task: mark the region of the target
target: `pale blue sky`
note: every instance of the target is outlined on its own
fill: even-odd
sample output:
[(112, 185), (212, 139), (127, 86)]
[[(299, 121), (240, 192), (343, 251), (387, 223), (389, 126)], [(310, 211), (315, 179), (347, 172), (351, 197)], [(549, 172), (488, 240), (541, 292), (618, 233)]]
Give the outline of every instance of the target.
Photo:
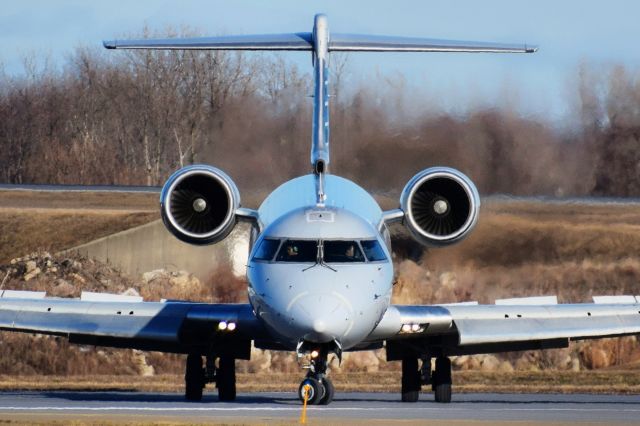
[[(9, 74), (20, 73), (22, 56), (29, 52), (43, 54), (50, 53), (56, 64), (63, 64), (66, 53), (81, 45), (100, 47), (101, 40), (140, 32), (144, 24), (153, 29), (188, 26), (207, 34), (237, 34), (310, 31), (315, 12), (328, 13), (330, 28), (336, 32), (347, 32), (538, 44), (541, 50), (533, 55), (425, 54), (354, 54), (350, 56), (349, 76), (353, 81), (374, 79), (381, 74), (393, 81), (403, 78), (407, 86), (427, 103), (456, 112), (463, 112), (478, 105), (511, 102), (526, 114), (551, 115), (554, 120), (562, 119), (572, 107), (570, 103), (579, 63), (587, 61), (596, 69), (604, 69), (613, 64), (624, 64), (636, 74), (640, 68), (640, 23), (640, 2), (632, 0), (584, 1), (570, 0), (502, 1), (498, 0), (432, 1), (273, 1), (245, 0), (223, 1), (190, 1), (112, 0), (100, 2), (83, 0), (24, 0), (18, 1), (0, 0), (0, 60)], [(304, 67), (310, 63), (303, 53), (292, 53), (291, 58)]]

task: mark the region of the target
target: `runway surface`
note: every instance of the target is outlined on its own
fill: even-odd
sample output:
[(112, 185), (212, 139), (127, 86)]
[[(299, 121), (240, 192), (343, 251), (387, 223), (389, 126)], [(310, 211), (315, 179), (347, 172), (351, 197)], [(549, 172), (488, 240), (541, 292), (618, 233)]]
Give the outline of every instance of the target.
[[(502, 421), (510, 422), (515, 421), (529, 423), (548, 422), (562, 424), (569, 422), (594, 422), (606, 424), (617, 422), (640, 423), (640, 396), (528, 394), (456, 394), (451, 404), (438, 404), (432, 401), (432, 394), (423, 394), (418, 403), (400, 403), (398, 394), (382, 393), (341, 393), (330, 406), (309, 406), (308, 417), (311, 423), (329, 419), (361, 423), (371, 419), (378, 422), (387, 422), (391, 420), (467, 420), (491, 422)], [(300, 403), (293, 393), (261, 393), (239, 394), (235, 403), (220, 403), (215, 396), (209, 395), (200, 403), (185, 402), (181, 394), (165, 393), (86, 392), (0, 392), (0, 419), (32, 414), (36, 418), (46, 415), (49, 420), (61, 416), (70, 417), (90, 415), (105, 419), (141, 418), (206, 421), (224, 418), (242, 422), (264, 421), (270, 419), (297, 420), (301, 413)]]

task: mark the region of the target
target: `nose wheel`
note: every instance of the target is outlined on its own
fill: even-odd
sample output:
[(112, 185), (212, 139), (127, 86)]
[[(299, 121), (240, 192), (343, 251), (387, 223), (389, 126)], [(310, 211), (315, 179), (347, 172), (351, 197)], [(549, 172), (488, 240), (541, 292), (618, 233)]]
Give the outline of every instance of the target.
[(301, 383), (298, 390), (298, 395), (301, 402), (304, 402), (305, 398), (305, 393), (306, 391), (307, 404), (312, 405), (327, 405), (331, 403), (334, 397), (335, 389), (331, 380), (325, 376), (325, 377), (318, 378), (311, 376), (304, 379)]

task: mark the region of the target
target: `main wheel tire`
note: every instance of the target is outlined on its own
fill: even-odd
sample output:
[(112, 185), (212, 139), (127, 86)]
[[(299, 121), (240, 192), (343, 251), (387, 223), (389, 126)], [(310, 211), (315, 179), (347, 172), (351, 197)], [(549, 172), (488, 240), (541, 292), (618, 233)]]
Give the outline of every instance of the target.
[(447, 357), (438, 357), (436, 360), (435, 370), (433, 379), (433, 386), (435, 401), (439, 403), (447, 403), (451, 402), (452, 391), (451, 386), (452, 381), (451, 372), (451, 360)]
[(220, 401), (234, 401), (236, 398), (236, 387), (235, 364), (235, 358), (221, 357), (219, 361), (219, 366), (217, 372), (216, 382), (218, 390), (218, 397)]
[(202, 363), (202, 357), (198, 354), (189, 354), (187, 358), (185, 376), (185, 398), (189, 401), (202, 401), (203, 391), (205, 386), (204, 373), (204, 369)]
[(320, 400), (324, 397), (326, 392), (324, 386), (316, 379), (312, 377), (306, 377), (301, 383), (298, 390), (298, 395), (300, 400), (304, 403), (305, 395), (305, 386), (308, 385), (308, 389), (307, 402), (308, 405), (314, 405), (318, 404)]
[(452, 384), (451, 365), (451, 360), (447, 357), (438, 357), (435, 364), (434, 383), (439, 384)]
[(442, 403), (450, 403), (451, 401), (452, 393), (451, 384), (447, 383), (442, 384), (435, 385), (435, 402)]
[(324, 387), (325, 390), (324, 395), (318, 402), (319, 405), (329, 405), (333, 401), (335, 390), (334, 386), (332, 382), (329, 378), (323, 377), (321, 383)]
[(402, 402), (418, 402), (421, 386), (421, 376), (420, 371), (418, 368), (418, 358), (406, 358), (402, 360), (401, 398)]

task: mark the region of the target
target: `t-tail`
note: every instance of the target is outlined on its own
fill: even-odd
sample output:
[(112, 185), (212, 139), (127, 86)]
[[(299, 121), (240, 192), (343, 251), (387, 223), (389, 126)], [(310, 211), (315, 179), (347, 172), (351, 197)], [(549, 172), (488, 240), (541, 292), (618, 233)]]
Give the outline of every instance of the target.
[(105, 41), (104, 46), (108, 49), (218, 50), (234, 50), (301, 51), (311, 51), (314, 68), (314, 99), (311, 156), (311, 167), (318, 178), (317, 193), (318, 204), (322, 204), (325, 198), (323, 180), (323, 175), (328, 172), (330, 163), (329, 120), (329, 57), (331, 52), (351, 52), (358, 51), (381, 52), (479, 52), (502, 53), (534, 53), (538, 47), (525, 44), (509, 44), (432, 39), (426, 38), (330, 33), (326, 14), (316, 14), (312, 32), (279, 34), (156, 39), (121, 40)]

